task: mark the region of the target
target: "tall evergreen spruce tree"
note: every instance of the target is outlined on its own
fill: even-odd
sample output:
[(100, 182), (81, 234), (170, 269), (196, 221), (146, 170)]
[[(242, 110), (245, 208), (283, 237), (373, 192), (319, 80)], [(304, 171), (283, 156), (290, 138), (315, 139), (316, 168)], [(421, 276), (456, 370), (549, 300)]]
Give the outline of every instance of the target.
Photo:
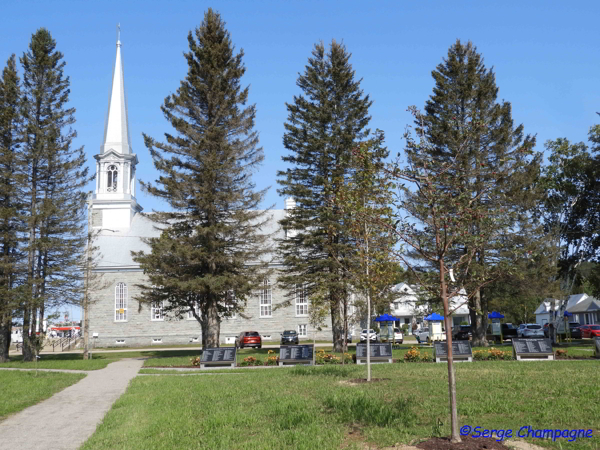
[(26, 217), (27, 221), (25, 251), (27, 255), (27, 286), (23, 312), (24, 360), (32, 360), (39, 342), (35, 332), (43, 333), (42, 322), (46, 307), (56, 307), (66, 302), (77, 302), (82, 288), (81, 262), (86, 242), (85, 224), (86, 200), (85, 186), (90, 180), (85, 163), (84, 147), (74, 148), (72, 143), (77, 134), (71, 127), (75, 122), (75, 108), (68, 108), (70, 80), (62, 74), (66, 63), (63, 59), (63, 54), (56, 50), (56, 43), (48, 30), (41, 28), (32, 37), (29, 49), (20, 60), (23, 66), (23, 81), (21, 111), (24, 122), (23, 137), (23, 148), (20, 171), (23, 177), (23, 199), (27, 205)]
[[(441, 162), (449, 163), (459, 154), (460, 164), (453, 169), (456, 176), (462, 176), (462, 194), (470, 195), (486, 206), (489, 215), (504, 223), (509, 217), (513, 224), (512, 233), (499, 236), (492, 241), (482, 243), (477, 250), (471, 272), (472, 286), (480, 286), (480, 281), (519, 276), (504, 267), (500, 272), (496, 269), (513, 261), (525, 252), (536, 255), (542, 234), (533, 214), (541, 198), (541, 192), (536, 187), (541, 161), (541, 154), (534, 154), (535, 137), (523, 135), (524, 125), (514, 126), (509, 102), (497, 102), (498, 89), (496, 85), (494, 72), (484, 66), (483, 59), (471, 42), (464, 44), (458, 41), (449, 49), (447, 58), (432, 73), (435, 83), (432, 96), (426, 103), (423, 123), (418, 123), (416, 127), (423, 127), (428, 139), (433, 145), (430, 156)], [(471, 320), (474, 327), (474, 345), (486, 345), (485, 332), (487, 325), (487, 301), (485, 288), (480, 287), (470, 301)], [(469, 232), (474, 235), (480, 234), (482, 217), (473, 217), (472, 226)], [(456, 258), (469, 253), (469, 249), (463, 248), (456, 253)], [(493, 190), (488, 190), (491, 183), (495, 186)], [(457, 151), (466, 143), (464, 151)], [(485, 196), (478, 195), (485, 191)]]
[(242, 49), (237, 56), (221, 15), (209, 8), (201, 25), (188, 38), (190, 52), (185, 54), (188, 65), (188, 73), (175, 94), (167, 97), (161, 109), (177, 134), (166, 134), (166, 143), (160, 143), (144, 134), (145, 143), (153, 157), (155, 166), (161, 175), (155, 184), (141, 183), (148, 192), (168, 202), (173, 212), (151, 214), (152, 219), (165, 228), (160, 237), (145, 240), (151, 247), (151, 253), (138, 252), (133, 255), (148, 277), (148, 284), (142, 286), (141, 302), (151, 303), (164, 301), (165, 312), (176, 316), (191, 312), (201, 325), (204, 347), (218, 347), (221, 319), (243, 309), (247, 299), (261, 285), (266, 274), (267, 236), (260, 231), (267, 220), (268, 211), (257, 210), (267, 190), (257, 191), (251, 177), (264, 158), (262, 148), (258, 147), (258, 135), (253, 129), (256, 110), (254, 105), (244, 107), (248, 98), (248, 87), (241, 89), (240, 82), (245, 72)]
[(16, 171), (20, 139), (21, 118), (20, 113), (20, 88), (15, 56), (13, 54), (9, 59), (0, 79), (0, 362), (7, 362), (11, 335), (11, 330), (14, 314), (18, 308), (18, 299), (15, 288), (19, 282), (19, 262), (18, 233), (23, 231), (20, 220), (21, 207), (18, 178)]
[(331, 314), (334, 351), (341, 352), (343, 347), (343, 306), (350, 292), (348, 270), (339, 264), (355, 251), (340, 209), (329, 207), (345, 181), (352, 175), (351, 160), (352, 150), (368, 136), (369, 108), (372, 103), (363, 93), (349, 61), (351, 55), (342, 44), (333, 41), (327, 53), (323, 43), (316, 44), (304, 73), (299, 75), (297, 82), (304, 94), (293, 98), (293, 103), (287, 105), (288, 115), (283, 142), (290, 154), (282, 159), (292, 167), (278, 173), (281, 195), (293, 197), (297, 205), (282, 222), (283, 227), (295, 232), (279, 243), (284, 265), (283, 273), (278, 280), (290, 293), (298, 286), (305, 286), (313, 308), (326, 306)]

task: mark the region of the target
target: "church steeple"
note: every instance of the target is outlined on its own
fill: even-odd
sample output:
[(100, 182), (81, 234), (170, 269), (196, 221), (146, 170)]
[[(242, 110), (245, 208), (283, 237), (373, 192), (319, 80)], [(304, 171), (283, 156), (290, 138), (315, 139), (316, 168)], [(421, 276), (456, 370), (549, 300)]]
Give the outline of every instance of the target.
[(104, 153), (112, 149), (121, 154), (131, 154), (128, 122), (127, 107), (124, 84), (123, 68), (121, 54), (120, 25), (118, 25), (118, 31), (116, 47), (116, 59), (113, 72), (112, 82), (112, 86), (104, 135), (104, 142), (101, 148), (101, 152)]
[(113, 72), (112, 85), (104, 136), (100, 154), (96, 155), (96, 189), (93, 195), (90, 210), (92, 217), (92, 227), (108, 229), (129, 228), (134, 215), (142, 211), (135, 198), (136, 168), (138, 161), (137, 156), (132, 152), (130, 144), (126, 98), (125, 94), (121, 54), (120, 27), (118, 28), (116, 60)]

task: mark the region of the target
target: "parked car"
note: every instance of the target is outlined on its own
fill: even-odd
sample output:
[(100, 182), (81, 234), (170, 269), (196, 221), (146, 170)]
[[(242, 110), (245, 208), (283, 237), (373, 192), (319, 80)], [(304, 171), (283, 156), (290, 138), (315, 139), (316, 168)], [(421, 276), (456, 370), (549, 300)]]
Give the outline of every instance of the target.
[(544, 332), (542, 326), (538, 324), (523, 324), (518, 327), (517, 333), (518, 337), (523, 338), (540, 337), (544, 337)]
[(580, 328), (582, 335), (583, 338), (589, 338), (600, 337), (600, 325), (590, 324), (588, 325), (582, 325)]
[(506, 324), (501, 324), (502, 334), (503, 339), (512, 339), (517, 337), (518, 336), (516, 327), (514, 327), (512, 323), (504, 323)]
[[(371, 342), (377, 342), (378, 340), (378, 336), (376, 332), (372, 329), (369, 329), (368, 331)], [(360, 335), (360, 341), (361, 343), (365, 343), (367, 339), (367, 329), (363, 329)]]
[(470, 340), (472, 337), (472, 330), (470, 325), (460, 325), (459, 327), (454, 329), (452, 334), (454, 340)]
[[(574, 339), (582, 339), (582, 332), (580, 328), (580, 324), (577, 322), (569, 322), (568, 324), (570, 332), (570, 337)], [(565, 329), (565, 324), (562, 320), (558, 325), (557, 334), (563, 337), (567, 336)]]
[(281, 345), (290, 344), (299, 344), (299, 340), (298, 333), (294, 330), (285, 330), (281, 335)]
[[(429, 328), (430, 327), (426, 327), (419, 329), (414, 333), (416, 338), (419, 343), (430, 343)], [(441, 340), (446, 342), (446, 337), (445, 330), (442, 330)]]
[(402, 344), (403, 342), (403, 334), (399, 328), (395, 327), (394, 328), (394, 343), (397, 344)]
[(259, 333), (255, 331), (246, 331), (240, 333), (236, 338), (235, 342), (235, 346), (241, 349), (246, 347), (250, 347), (261, 348), (262, 346), (262, 341), (261, 337)]

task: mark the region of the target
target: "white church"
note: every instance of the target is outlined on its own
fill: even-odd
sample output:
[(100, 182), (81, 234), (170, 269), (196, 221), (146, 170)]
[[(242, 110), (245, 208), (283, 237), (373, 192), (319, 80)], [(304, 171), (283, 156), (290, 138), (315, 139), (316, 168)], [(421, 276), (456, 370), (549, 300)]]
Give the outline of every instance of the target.
[[(131, 146), (120, 41), (118, 39), (114, 70), (103, 144), (96, 158), (96, 186), (90, 202), (89, 211), (91, 226), (97, 237), (94, 243), (98, 256), (94, 271), (99, 275), (98, 288), (93, 294), (93, 302), (89, 308), (90, 344), (95, 347), (169, 345), (201, 342), (201, 328), (190, 311), (182, 320), (165, 316), (162, 304), (155, 304), (149, 308), (135, 300), (140, 291), (135, 285), (146, 281), (140, 266), (132, 260), (131, 251), (150, 251), (140, 238), (157, 237), (160, 233), (151, 220), (142, 214), (143, 209), (135, 198), (137, 157)], [(264, 288), (248, 301), (242, 319), (239, 315), (223, 319), (221, 326), (221, 343), (233, 343), (236, 335), (243, 331), (258, 331), (266, 342), (278, 343), (283, 330), (295, 329), (302, 338), (314, 338), (308, 319), (308, 299), (303, 295), (297, 295), (290, 307), (274, 308), (277, 304), (287, 299), (277, 284), (277, 269), (282, 264), (272, 261), (273, 275), (264, 281)], [(295, 205), (292, 199), (287, 199), (285, 210), (272, 210), (266, 233), (274, 233), (274, 237), (281, 238), (286, 235), (279, 225), (287, 210)], [(316, 334), (317, 339), (331, 339), (331, 323)]]

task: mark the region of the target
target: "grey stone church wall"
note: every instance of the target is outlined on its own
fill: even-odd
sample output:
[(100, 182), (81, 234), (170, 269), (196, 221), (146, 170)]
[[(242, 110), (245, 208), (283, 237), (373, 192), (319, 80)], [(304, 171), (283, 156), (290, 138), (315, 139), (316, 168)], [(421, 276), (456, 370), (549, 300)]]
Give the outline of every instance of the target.
[[(201, 332), (199, 323), (194, 319), (178, 319), (167, 317), (163, 320), (151, 320), (151, 309), (146, 305), (140, 306), (135, 298), (141, 291), (134, 285), (145, 282), (145, 277), (142, 271), (105, 271), (99, 283), (104, 287), (94, 295), (94, 302), (90, 307), (90, 340), (93, 347), (116, 347), (189, 344), (196, 342), (201, 343)], [(271, 282), (273, 311), (271, 318), (261, 318), (258, 294), (248, 300), (244, 313), (247, 318), (242, 318), (239, 313), (235, 318), (224, 319), (221, 324), (221, 343), (233, 342), (233, 338), (242, 331), (258, 331), (263, 337), (263, 345), (278, 344), (281, 331), (288, 329), (298, 330), (299, 325), (307, 325), (307, 336), (301, 339), (313, 339), (313, 333), (307, 317), (297, 316), (295, 304), (277, 309), (274, 307), (285, 300), (285, 292), (278, 287), (276, 272), (270, 278)], [(122, 322), (115, 321), (115, 286), (121, 282), (127, 284), (127, 321)], [(328, 319), (326, 328), (316, 334), (317, 340), (332, 340), (330, 319)]]

